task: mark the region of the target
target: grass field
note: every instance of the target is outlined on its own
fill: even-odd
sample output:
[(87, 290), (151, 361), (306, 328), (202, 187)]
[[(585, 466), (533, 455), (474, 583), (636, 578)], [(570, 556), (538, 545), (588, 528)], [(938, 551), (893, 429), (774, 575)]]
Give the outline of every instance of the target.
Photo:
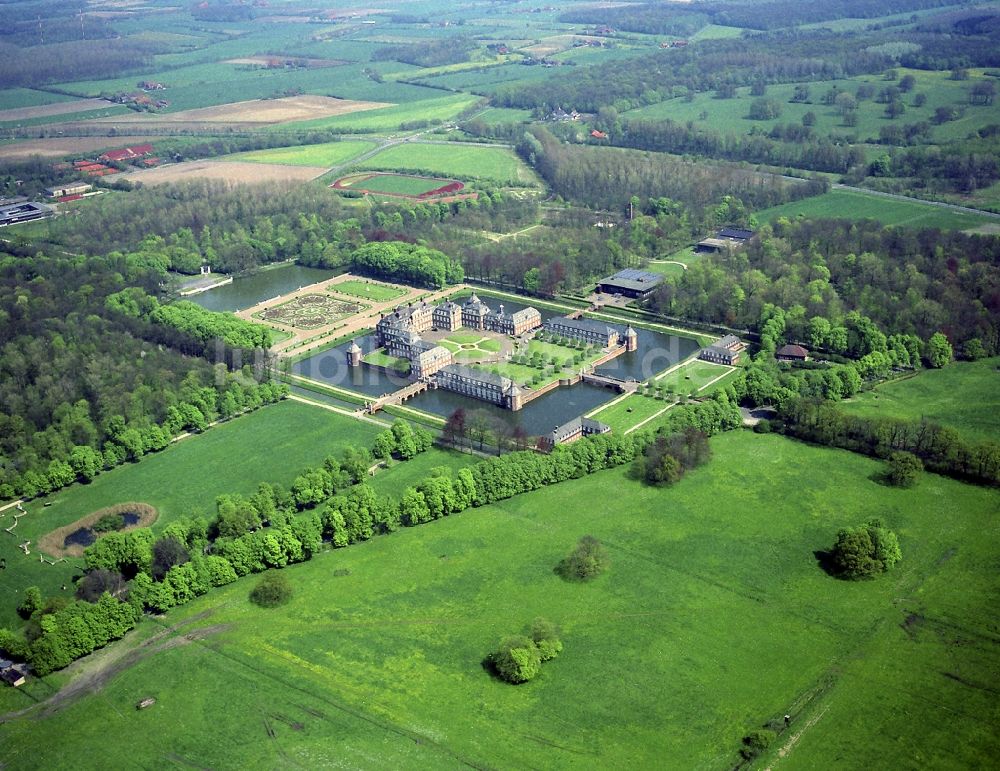
[(685, 267), (690, 265), (702, 258), (702, 254), (695, 251), (694, 247), (689, 246), (668, 255), (659, 256), (648, 264), (645, 269), (649, 271), (662, 274), (668, 276), (677, 277), (683, 274)]
[(725, 376), (735, 376), (738, 370), (733, 367), (715, 364), (697, 359), (694, 359), (666, 374), (658, 375), (650, 381), (651, 385), (663, 391), (680, 395), (705, 395), (716, 389), (709, 385), (716, 386), (724, 383), (729, 379)]
[(835, 189), (824, 194), (760, 211), (756, 215), (761, 222), (770, 222), (779, 217), (793, 219), (798, 217), (813, 218), (876, 219), (888, 226), (926, 227), (964, 230), (999, 222), (994, 218), (957, 211), (927, 203), (909, 200), (902, 200), (851, 190)]
[[(75, 571), (73, 562), (51, 566), (39, 563), (34, 544), (43, 534), (97, 510), (125, 501), (141, 501), (158, 509), (157, 529), (186, 513), (207, 514), (214, 512), (214, 496), (228, 492), (248, 494), (263, 480), (287, 485), (308, 465), (319, 463), (328, 454), (337, 453), (348, 446), (370, 446), (378, 427), (295, 402), (283, 402), (210, 429), (202, 435), (183, 440), (162, 451), (100, 475), (91, 484), (71, 486), (44, 499), (26, 504), (27, 516), (20, 519), (14, 534), (0, 533), (0, 555), (7, 563), (0, 594), (0, 626), (12, 623), (17, 602), (15, 588), (36, 584), (47, 594), (57, 594)], [(32, 554), (27, 557), (16, 546), (25, 540), (32, 541)], [(0, 520), (9, 527), (10, 516)]]
[(236, 154), (224, 157), (224, 160), (245, 161), (260, 163), (318, 167), (331, 167), (344, 163), (374, 147), (374, 142), (347, 140), (337, 142), (263, 150)]
[(0, 110), (16, 109), (51, 104), (68, 101), (72, 101), (75, 97), (32, 89), (15, 87), (0, 89)]
[(975, 362), (957, 362), (937, 370), (923, 370), (911, 377), (885, 383), (844, 403), (841, 408), (852, 414), (917, 419), (924, 417), (959, 431), (966, 438), (971, 440), (1000, 442), (1000, 356)]
[[(914, 490), (889, 489), (870, 480), (881, 465), (865, 457), (738, 431), (712, 440), (715, 459), (671, 489), (652, 489), (629, 479), (625, 469), (602, 473), (317, 557), (285, 571), (296, 592), (288, 606), (262, 611), (246, 599), (257, 578), (244, 579), (171, 612), (75, 668), (89, 673), (150, 634), (181, 624), (170, 644), (146, 647), (103, 685), (100, 680), (59, 712), (7, 721), (0, 756), (5, 768), (69, 768), (100, 751), (102, 765), (240, 767), (521, 768), (733, 768), (742, 735), (787, 713), (792, 723), (759, 767), (871, 769), (991, 767), (999, 749), (997, 690), (1000, 686), (993, 599), (1000, 589), (995, 557), (997, 492), (929, 475)], [(877, 582), (845, 583), (825, 575), (812, 553), (829, 547), (838, 529), (880, 515), (900, 536), (904, 562)], [(561, 625), (564, 651), (530, 684), (512, 687), (491, 678), (479, 663), (498, 638), (519, 630), (538, 615)], [(553, 574), (553, 566), (587, 532), (604, 541), (612, 567), (590, 584), (568, 584)], [(45, 682), (3, 691), (0, 706), (23, 709), (51, 692)], [(154, 707), (138, 712), (133, 705), (147, 695), (158, 699)], [(129, 742), (107, 742), (108, 725)]]
[(666, 401), (639, 394), (632, 394), (621, 400), (604, 407), (589, 415), (593, 418), (610, 426), (615, 433), (623, 433), (637, 426), (644, 421), (653, 417), (672, 406), (672, 401)]
[(488, 180), (504, 184), (523, 184), (534, 183), (534, 175), (524, 167), (512, 150), (498, 147), (438, 144), (409, 144), (393, 146), (363, 162), (358, 168), (389, 171), (416, 171), (444, 176), (453, 176)]
[(405, 294), (405, 290), (383, 284), (357, 280), (348, 280), (328, 287), (329, 291), (344, 295), (368, 299), (377, 302), (384, 302)]
[(381, 173), (369, 175), (351, 175), (338, 180), (333, 184), (336, 189), (358, 190), (369, 193), (379, 194), (409, 196), (415, 197), (432, 191), (449, 184), (454, 180), (390, 173)]

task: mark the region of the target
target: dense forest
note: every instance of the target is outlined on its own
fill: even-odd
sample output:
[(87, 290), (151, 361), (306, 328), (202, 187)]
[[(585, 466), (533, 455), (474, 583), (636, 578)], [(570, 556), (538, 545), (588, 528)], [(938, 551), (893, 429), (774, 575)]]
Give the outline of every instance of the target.
[(824, 182), (786, 181), (774, 175), (722, 164), (704, 164), (664, 154), (561, 144), (546, 128), (536, 127), (525, 133), (517, 147), (519, 154), (540, 173), (553, 190), (565, 198), (596, 208), (621, 207), (633, 196), (645, 199), (665, 196), (683, 203), (694, 209), (702, 209), (718, 202), (727, 195), (741, 198), (748, 207), (762, 208), (814, 195), (824, 190)]
[(842, 0), (820, 4), (805, 4), (791, 0), (769, 0), (752, 4), (737, 2), (698, 2), (685, 7), (690, 13), (679, 13), (675, 6), (656, 3), (607, 8), (586, 8), (562, 14), (560, 20), (569, 23), (584, 23), (606, 25), (622, 30), (650, 34), (689, 34), (699, 29), (706, 23), (760, 30), (776, 29), (845, 18), (871, 18), (954, 5), (951, 0)]
[(859, 357), (869, 350), (851, 350), (846, 336), (835, 342), (830, 336), (830, 325), (837, 328), (849, 311), (859, 311), (886, 333), (912, 334), (925, 341), (938, 331), (960, 346), (977, 339), (990, 355), (1000, 350), (1000, 238), (939, 231), (885, 228), (876, 221), (780, 220), (762, 230), (758, 239), (739, 251), (709, 256), (694, 264), (677, 279), (669, 279), (653, 298), (653, 307), (671, 315), (759, 328), (764, 320), (762, 312), (769, 303), (785, 310), (786, 339)]
[(90, 258), (38, 254), (32, 257), (1, 256), (0, 263), (0, 462), (0, 497), (33, 497), (82, 479), (87, 481), (102, 470), (166, 447), (172, 437), (185, 430), (204, 430), (208, 423), (280, 398), (284, 388), (258, 382), (251, 371), (229, 374), (223, 364), (214, 369), (207, 361), (178, 352), (200, 353), (198, 342), (182, 331), (166, 330), (110, 308), (108, 300), (132, 285), (130, 291), (155, 301), (146, 291), (159, 293), (158, 273), (136, 258), (117, 255)]

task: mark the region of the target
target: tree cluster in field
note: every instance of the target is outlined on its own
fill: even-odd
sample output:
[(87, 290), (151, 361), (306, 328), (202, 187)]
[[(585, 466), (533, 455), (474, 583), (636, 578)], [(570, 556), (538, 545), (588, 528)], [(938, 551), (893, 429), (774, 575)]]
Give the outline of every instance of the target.
[(257, 383), (248, 371), (236, 375), (143, 340), (145, 329), (133, 319), (107, 311), (107, 298), (120, 293), (128, 282), (153, 289), (156, 276), (141, 263), (121, 255), (98, 258), (59, 256), (15, 257), (5, 254), (0, 261), (0, 458), (0, 497), (36, 497), (78, 481), (88, 482), (101, 472), (165, 447), (180, 432), (204, 430), (208, 424), (283, 398), (288, 388), (282, 384)]
[(886, 528), (882, 521), (875, 519), (863, 526), (841, 530), (831, 551), (831, 562), (836, 575), (849, 580), (872, 578), (887, 571), (901, 559), (901, 552), (896, 534)]
[[(814, 131), (792, 124), (774, 127), (769, 133), (754, 132), (747, 134), (720, 131), (708, 126), (691, 123), (679, 123), (668, 119), (658, 120), (634, 118), (624, 118), (605, 124), (606, 142), (611, 145), (651, 151), (679, 154), (694, 154), (733, 161), (744, 161), (782, 167), (793, 167), (818, 171), (844, 173), (864, 162), (865, 153), (850, 143), (829, 138), (816, 136)], [(752, 107), (750, 117), (759, 120), (770, 120), (778, 117), (771, 100), (764, 100), (756, 109)]]
[(567, 581), (580, 582), (587, 582), (602, 574), (610, 565), (610, 558), (603, 544), (598, 539), (588, 535), (580, 538), (575, 548), (555, 566), (554, 572)]
[[(50, 38), (44, 43), (24, 46), (5, 41), (0, 44), (0, 81), (7, 87), (34, 87), (47, 83), (74, 80), (101, 79), (116, 76), (127, 71), (137, 71), (150, 66), (156, 53), (166, 53), (166, 46), (152, 41), (141, 41), (131, 37), (79, 40), (80, 18), (78, 14), (59, 27), (53, 27), (52, 32), (58, 36), (71, 35), (78, 39), (58, 41)], [(39, 43), (38, 37), (31, 41), (32, 33), (38, 34), (37, 19), (32, 15), (30, 22), (30, 31), (25, 30), (26, 19), (11, 6), (12, 13), (21, 17), (18, 25), (26, 32), (20, 39), (25, 43)], [(94, 18), (86, 15), (88, 26), (94, 26)], [(101, 27), (94, 30), (96, 37), (101, 34)], [(13, 28), (0, 23), (5, 31)], [(53, 7), (62, 4), (50, 3)]]
[(542, 664), (555, 658), (563, 649), (563, 644), (559, 638), (560, 631), (556, 626), (546, 619), (539, 617), (534, 620), (524, 634), (505, 637), (488, 656), (485, 663), (502, 679), (513, 684), (525, 683), (535, 678), (540, 672)]
[(581, 8), (566, 12), (558, 18), (566, 23), (599, 24), (626, 31), (654, 35), (690, 35), (709, 23), (758, 30), (779, 29), (847, 18), (874, 18), (951, 5), (947, 0), (850, 0), (834, 5), (803, 5), (792, 0), (768, 0), (749, 7), (740, 2), (725, 1), (697, 4), (696, 12), (680, 13), (674, 8), (658, 3), (646, 3), (609, 8)]
[(477, 46), (474, 40), (467, 36), (454, 36), (446, 38), (429, 38), (416, 45), (400, 45), (384, 47), (375, 51), (372, 56), (372, 61), (396, 61), (420, 67), (436, 67), (468, 61), (470, 54)]
[[(364, 482), (338, 489), (336, 484), (347, 480), (360, 481), (362, 473), (356, 449), (344, 454), (345, 464), (354, 466), (356, 476), (347, 478), (341, 461), (329, 457), (322, 467), (334, 484), (333, 495), (319, 512), (305, 487), (323, 481), (307, 470), (289, 493), (274, 485), (262, 484), (252, 497), (219, 496), (216, 521), (210, 525), (201, 517), (184, 517), (168, 524), (158, 539), (149, 528), (107, 534), (85, 550), (87, 573), (78, 586), (78, 595), (106, 604), (123, 602), (122, 617), (134, 624), (144, 610), (162, 612), (246, 575), (311, 559), (327, 543), (341, 547), (466, 510), (605, 469), (628, 464), (656, 434), (637, 434), (626, 436), (600, 435), (555, 448), (549, 456), (525, 450), (482, 461), (452, 477), (445, 468), (433, 470), (426, 480), (405, 490), (400, 500), (380, 497)], [(92, 635), (82, 639), (96, 641), (88, 647), (77, 640), (81, 627), (69, 619), (84, 612), (88, 603), (77, 602), (61, 617), (61, 601), (55, 599), (31, 615), (38, 623), (27, 628), (28, 641), (0, 629), (0, 649), (31, 661), (41, 675), (60, 668), (110, 639)], [(712, 433), (740, 426), (740, 411), (721, 393), (716, 399), (671, 410), (668, 427), (675, 431), (694, 424)]]
[[(768, 321), (784, 327), (772, 340), (800, 342), (810, 348), (861, 359), (874, 353), (861, 368), (880, 370), (897, 366), (918, 366), (923, 355), (933, 365), (939, 365), (942, 339), (933, 337), (942, 330), (949, 330), (948, 338), (964, 346), (973, 339), (987, 356), (1000, 351), (1000, 307), (993, 300), (993, 288), (1000, 280), (1000, 238), (952, 231), (886, 228), (876, 221), (796, 220), (779, 219), (760, 230), (759, 238), (733, 253), (707, 255), (676, 277), (669, 277), (651, 299), (651, 307), (664, 314), (762, 331)], [(780, 320), (776, 311), (765, 311), (769, 305), (781, 308)], [(912, 336), (928, 343), (914, 346)]]
[[(890, 458), (896, 452), (910, 453), (929, 470), (958, 478), (991, 485), (1000, 483), (1000, 444), (993, 442), (971, 442), (963, 439), (957, 431), (924, 419), (903, 419), (887, 417), (867, 417), (845, 414), (835, 404), (807, 399), (794, 399), (783, 409), (784, 430), (787, 434), (809, 441), (850, 450), (881, 458)], [(901, 479), (909, 478), (908, 472)]]
[(885, 480), (892, 486), (907, 488), (915, 485), (924, 467), (922, 460), (910, 452), (902, 451), (894, 451), (889, 456), (886, 462)]
[(701, 208), (718, 201), (726, 194), (738, 197), (753, 208), (764, 208), (814, 195), (826, 186), (821, 182), (791, 181), (753, 170), (720, 163), (711, 165), (660, 154), (640, 151), (622, 151), (612, 148), (562, 144), (546, 127), (534, 127), (524, 133), (516, 148), (521, 157), (538, 171), (555, 192), (566, 198), (594, 208), (616, 207), (636, 195), (640, 200), (665, 196), (693, 208)]
[(268, 608), (278, 607), (287, 603), (291, 598), (293, 592), (291, 584), (284, 574), (271, 572), (266, 574), (258, 583), (250, 593), (250, 600), (261, 607)]
[(684, 431), (667, 435), (660, 435), (646, 446), (644, 452), (637, 457), (635, 470), (636, 476), (653, 485), (672, 485), (679, 481), (687, 471), (705, 464), (712, 458), (707, 434), (693, 427), (688, 427)]
[[(990, 186), (1000, 178), (1000, 164), (996, 156), (996, 128), (991, 132), (983, 130), (978, 135), (942, 146), (915, 147), (874, 159), (867, 172), (876, 179), (867, 180), (877, 187), (895, 189), (918, 188), (926, 192), (936, 193), (957, 192), (969, 194)], [(909, 143), (905, 133), (899, 137), (889, 130), (882, 138), (888, 143), (898, 145)], [(883, 176), (904, 180), (906, 184), (877, 184)]]
[(428, 286), (439, 289), (447, 285), (461, 282), (465, 276), (459, 261), (435, 249), (399, 241), (371, 242), (354, 250), (351, 255), (351, 263), (358, 272), (383, 278), (402, 281), (420, 286)]

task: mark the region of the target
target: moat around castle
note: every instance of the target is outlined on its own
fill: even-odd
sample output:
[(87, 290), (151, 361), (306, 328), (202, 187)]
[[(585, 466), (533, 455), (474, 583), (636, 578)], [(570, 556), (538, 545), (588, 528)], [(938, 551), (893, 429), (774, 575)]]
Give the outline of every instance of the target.
[[(475, 398), (469, 394), (440, 387), (427, 389), (407, 400), (407, 406), (445, 417), (460, 407), (468, 410), (481, 409), (515, 421), (531, 434), (545, 433), (618, 397), (619, 389), (580, 380), (571, 386), (557, 384), (549, 390), (523, 402), (520, 410), (513, 412), (499, 403)], [(452, 349), (457, 364), (493, 371), (531, 393), (535, 378), (553, 377), (551, 358), (587, 356), (587, 347), (570, 346), (568, 352), (545, 341), (544, 326), (549, 320), (562, 318), (558, 312), (540, 306), (542, 336), (533, 335), (528, 342), (534, 348), (515, 355), (517, 341), (503, 334), (464, 328), (452, 333), (445, 330), (427, 331), (417, 336), (432, 342), (441, 342)], [(376, 334), (367, 334), (293, 364), (291, 369), (293, 373), (377, 399), (402, 388), (412, 381), (409, 375), (401, 375), (393, 365), (403, 363), (402, 357), (388, 357)], [(625, 350), (593, 367), (592, 374), (609, 376), (622, 381), (647, 379), (686, 358), (698, 349), (696, 340), (637, 328), (635, 350)], [(504, 361), (493, 361), (480, 350), (469, 352), (470, 343), (454, 343), (449, 340), (456, 334), (509, 342), (512, 357)], [(502, 302), (504, 314), (512, 315), (530, 307), (527, 303), (484, 295), (482, 301), (496, 314)], [(348, 366), (348, 351), (355, 342), (361, 350), (362, 359), (382, 366)], [(628, 325), (608, 324), (624, 336)], [(590, 350), (591, 361), (601, 358), (600, 349)], [(566, 372), (571, 378), (574, 371), (578, 374), (580, 366), (575, 363)], [(460, 306), (466, 302), (468, 295), (451, 299)]]

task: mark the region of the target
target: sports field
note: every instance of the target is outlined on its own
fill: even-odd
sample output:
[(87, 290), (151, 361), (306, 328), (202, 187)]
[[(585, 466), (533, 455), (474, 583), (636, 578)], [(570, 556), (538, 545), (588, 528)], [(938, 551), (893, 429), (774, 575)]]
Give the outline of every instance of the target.
[(911, 376), (885, 383), (842, 404), (842, 410), (853, 414), (914, 419), (926, 418), (945, 426), (953, 428), (969, 440), (1000, 442), (1000, 356), (973, 362), (955, 362), (941, 369), (922, 370)]
[(506, 148), (467, 145), (407, 143), (390, 148), (361, 163), (359, 168), (389, 171), (413, 171), (444, 176), (454, 176), (488, 180), (504, 184), (517, 184), (534, 183), (533, 174), (524, 167), (512, 151)]
[(374, 143), (364, 141), (347, 140), (343, 141), (264, 150), (228, 155), (224, 160), (312, 167), (330, 167), (344, 163), (374, 147)]
[[(13, 622), (16, 599), (13, 588), (37, 584), (47, 594), (59, 594), (59, 587), (77, 571), (73, 561), (52, 566), (40, 564), (34, 545), (42, 535), (89, 513), (125, 501), (140, 501), (154, 506), (159, 513), (156, 529), (187, 513), (212, 514), (216, 495), (226, 493), (250, 494), (262, 480), (287, 485), (307, 466), (321, 462), (330, 453), (336, 454), (348, 446), (370, 446), (379, 427), (287, 400), (210, 429), (202, 435), (185, 439), (160, 452), (102, 474), (88, 485), (74, 485), (44, 499), (24, 505), (29, 514), (18, 521), (16, 536), (0, 533), (0, 557), (7, 560), (0, 591), (0, 627)], [(16, 546), (25, 540), (32, 540), (32, 554), (27, 557)], [(0, 520), (4, 528), (10, 525), (10, 516)]]
[[(0, 760), (8, 768), (67, 767), (99, 752), (106, 766), (184, 764), (213, 767), (567, 768), (734, 768), (742, 735), (788, 713), (791, 720), (760, 768), (989, 768), (999, 749), (1000, 644), (994, 630), (998, 533), (982, 525), (996, 514), (997, 492), (929, 475), (913, 491), (888, 488), (871, 481), (881, 465), (866, 457), (738, 431), (713, 440), (714, 459), (670, 489), (653, 489), (629, 478), (627, 469), (605, 472), (323, 555), (283, 571), (294, 587), (294, 599), (281, 609), (261, 610), (246, 599), (258, 579), (252, 576), (170, 612), (73, 668), (91, 683), (58, 712), (6, 722)], [(877, 582), (846, 583), (821, 570), (813, 553), (828, 548), (838, 529), (880, 515), (900, 536), (904, 562)], [(480, 662), (500, 637), (518, 631), (538, 615), (561, 626), (564, 651), (530, 684), (513, 687), (491, 678)], [(584, 533), (601, 539), (610, 553), (611, 569), (589, 584), (566, 584), (552, 569)], [(24, 708), (52, 694), (46, 685), (30, 684), (26, 690), (3, 689), (0, 708)], [(102, 668), (131, 647), (136, 658), (123, 660), (103, 679)], [(149, 710), (134, 709), (145, 696), (158, 700)], [(128, 742), (107, 742), (108, 725)], [(163, 638), (137, 648), (156, 631)]]
[(910, 200), (903, 200), (851, 190), (835, 189), (821, 195), (759, 211), (756, 215), (761, 222), (770, 222), (779, 217), (794, 219), (798, 217), (811, 218), (876, 219), (888, 226), (930, 227), (962, 230), (999, 222), (998, 218), (951, 210), (942, 206)]
[(454, 187), (450, 192), (456, 192), (465, 187), (462, 183), (452, 180), (410, 175), (385, 173), (353, 174), (339, 179), (331, 186), (336, 189), (346, 189), (369, 193), (416, 198), (445, 187)]

